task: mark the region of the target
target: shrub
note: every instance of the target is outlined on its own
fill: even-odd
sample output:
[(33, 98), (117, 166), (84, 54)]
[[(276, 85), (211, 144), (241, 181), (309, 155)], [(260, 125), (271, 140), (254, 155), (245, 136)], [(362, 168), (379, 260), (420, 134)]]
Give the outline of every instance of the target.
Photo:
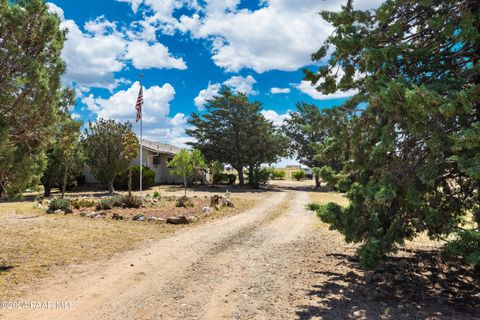
[(113, 202), (111, 197), (109, 198), (104, 198), (99, 200), (96, 205), (96, 209), (99, 210), (109, 210), (113, 208)]
[(128, 208), (140, 208), (142, 205), (142, 200), (140, 197), (132, 195), (128, 195), (123, 197), (123, 201), (122, 205)]
[(463, 230), (457, 234), (457, 238), (454, 240), (447, 243), (443, 248), (443, 252), (446, 257), (450, 259), (457, 257), (463, 258), (466, 263), (476, 266), (477, 268), (480, 267), (480, 231), (474, 230)]
[(237, 178), (238, 177), (234, 174), (227, 174), (227, 184), (231, 185), (234, 184)]
[(270, 177), (270, 169), (266, 168), (258, 168), (254, 170), (254, 183), (255, 185), (262, 184), (266, 184), (268, 181)]
[(55, 198), (51, 200), (49, 204), (48, 211), (50, 213), (52, 213), (57, 210), (61, 210), (66, 211), (69, 209), (71, 209), (71, 204), (69, 199), (63, 198)]
[[(142, 173), (142, 184), (143, 188), (149, 188), (155, 184), (155, 171), (147, 167), (143, 166)], [(114, 188), (122, 190), (128, 190), (128, 171), (125, 171), (115, 177), (114, 182)], [(132, 190), (138, 190), (139, 188), (140, 166), (132, 166)]]
[(176, 206), (179, 207), (185, 207), (183, 208), (193, 207), (194, 205), (192, 199), (188, 197), (184, 196), (182, 196), (176, 200)]
[(306, 175), (304, 171), (302, 170), (297, 171), (293, 172), (292, 177), (298, 181), (299, 181), (305, 178)]
[(71, 200), (71, 204), (75, 209), (79, 209), (83, 207), (87, 208), (88, 207), (94, 207), (96, 204), (96, 202), (92, 200), (81, 198), (76, 198)]
[(307, 209), (312, 211), (316, 211), (320, 209), (321, 207), (321, 205), (317, 203), (311, 202), (312, 203), (308, 203), (306, 206)]
[(273, 168), (270, 171), (271, 178), (275, 180), (281, 180), (285, 179), (285, 171), (279, 169)]
[(153, 195), (153, 198), (160, 199), (161, 198), (161, 194), (157, 191), (155, 191)]
[(228, 185), (234, 184), (237, 178), (235, 174), (218, 173), (214, 173), (212, 179), (214, 184), (230, 184)]

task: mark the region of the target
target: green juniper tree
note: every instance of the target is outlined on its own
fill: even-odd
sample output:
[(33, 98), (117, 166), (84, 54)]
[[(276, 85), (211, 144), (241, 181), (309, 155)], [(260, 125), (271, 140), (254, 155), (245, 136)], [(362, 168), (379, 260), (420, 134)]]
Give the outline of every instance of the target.
[(272, 124), (261, 113), (262, 107), (260, 101), (250, 102), (244, 93), (234, 94), (229, 87), (223, 87), (217, 96), (207, 102), (205, 114), (200, 115), (193, 113), (189, 123), (195, 128), (187, 130), (187, 134), (195, 138), (196, 142), (190, 144), (203, 153), (208, 161), (218, 161), (222, 163), (231, 164), (238, 172), (240, 185), (244, 185), (244, 168), (248, 168), (250, 185), (256, 185), (254, 174), (255, 170), (263, 163), (272, 163), (285, 153), (286, 148), (285, 139)]
[(126, 172), (130, 163), (130, 158), (124, 154), (124, 149), (125, 145), (124, 140), (132, 134), (131, 123), (120, 123), (114, 120), (108, 120), (100, 119), (94, 123), (89, 123), (89, 129), (85, 130), (85, 138), (83, 141), (83, 147), (85, 151), (86, 158), (86, 162), (99, 182), (107, 184), (110, 193), (114, 193), (114, 188), (113, 184), (115, 176), (123, 172)]
[[(325, 109), (321, 110), (317, 106), (301, 102), (296, 105), (296, 111), (289, 114), (282, 127), (284, 133), (289, 139), (289, 154), (294, 157), (302, 164), (312, 168), (319, 168), (323, 166), (327, 166), (338, 172), (343, 166), (348, 148), (344, 147), (349, 144), (348, 133), (348, 124), (350, 120), (342, 109)], [(317, 189), (320, 186), (320, 170), (313, 171)]]
[[(306, 77), (320, 91), (326, 94), (341, 90), (357, 89), (358, 93), (342, 106), (352, 116), (358, 116), (351, 124), (351, 134), (348, 146), (349, 160), (343, 171), (350, 181), (347, 186), (350, 205), (344, 208), (330, 203), (319, 210), (321, 218), (343, 234), (348, 242), (362, 242), (359, 253), (363, 267), (371, 268), (381, 261), (385, 254), (393, 251), (407, 239), (411, 239), (420, 232), (426, 231), (434, 239), (445, 238), (453, 233), (459, 234), (459, 240), (468, 238), (471, 245), (457, 254), (465, 256), (477, 256), (476, 264), (480, 263), (479, 211), (480, 151), (480, 2), (475, 0), (388, 0), (375, 11), (364, 12), (353, 10), (352, 0), (338, 13), (322, 12), (322, 17), (333, 25), (335, 30), (320, 50), (312, 55), (315, 62), (325, 57), (330, 48), (334, 50), (328, 63), (315, 71), (306, 71)], [(468, 213), (472, 213), (476, 220), (472, 231), (464, 231), (461, 222)], [(476, 241), (470, 241), (476, 235)]]
[(0, 197), (4, 191), (11, 195), (20, 194), (26, 187), (37, 185), (46, 165), (45, 156), (59, 112), (72, 103), (73, 95), (72, 90), (62, 89), (60, 78), (66, 69), (61, 57), (61, 53), (65, 39), (65, 31), (61, 30), (59, 18), (54, 14), (50, 13), (44, 0), (20, 0), (16, 1), (0, 0), (0, 164)]

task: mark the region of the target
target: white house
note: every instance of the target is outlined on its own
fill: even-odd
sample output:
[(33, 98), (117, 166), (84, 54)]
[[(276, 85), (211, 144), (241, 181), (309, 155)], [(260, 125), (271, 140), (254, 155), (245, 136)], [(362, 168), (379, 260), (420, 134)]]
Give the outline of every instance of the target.
[[(142, 155), (142, 164), (156, 172), (155, 183), (160, 184), (175, 184), (180, 183), (184, 180), (182, 177), (171, 174), (167, 163), (182, 149), (172, 145), (146, 140), (143, 140)], [(92, 174), (89, 168), (86, 168), (84, 172), (85, 176), (85, 183), (95, 183), (97, 182), (95, 178)], [(138, 154), (137, 158), (132, 161), (131, 165), (139, 165), (140, 162)]]

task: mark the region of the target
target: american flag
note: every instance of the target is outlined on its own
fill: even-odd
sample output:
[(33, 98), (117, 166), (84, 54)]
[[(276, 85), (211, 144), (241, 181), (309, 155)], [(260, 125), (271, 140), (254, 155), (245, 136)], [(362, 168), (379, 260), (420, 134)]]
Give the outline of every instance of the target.
[(136, 105), (135, 107), (137, 111), (136, 116), (136, 122), (140, 121), (142, 118), (142, 106), (144, 102), (143, 99), (143, 87), (141, 87), (139, 93), (137, 100)]

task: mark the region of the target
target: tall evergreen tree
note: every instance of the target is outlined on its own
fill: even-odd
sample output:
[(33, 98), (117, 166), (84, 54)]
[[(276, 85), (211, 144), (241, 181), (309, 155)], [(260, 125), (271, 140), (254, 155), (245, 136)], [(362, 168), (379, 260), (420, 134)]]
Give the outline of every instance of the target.
[(60, 110), (72, 103), (73, 92), (61, 88), (60, 77), (66, 68), (60, 56), (66, 33), (60, 29), (60, 22), (57, 16), (49, 12), (43, 0), (22, 0), (16, 1), (0, 0), (0, 141), (0, 196), (5, 191), (12, 195), (22, 192), (27, 186), (36, 185), (46, 164), (45, 152), (52, 137), (52, 130)]
[(205, 114), (200, 115), (193, 113), (189, 122), (195, 128), (187, 130), (187, 134), (195, 138), (195, 142), (190, 144), (203, 153), (208, 161), (216, 161), (232, 165), (238, 172), (240, 185), (244, 185), (244, 168), (248, 167), (251, 185), (255, 183), (253, 175), (254, 170), (262, 164), (275, 162), (285, 151), (285, 140), (277, 131), (271, 122), (267, 121), (261, 113), (261, 102), (250, 102), (244, 93), (234, 94), (229, 87), (223, 87), (217, 96), (207, 102)]
[(113, 120), (108, 120), (100, 119), (94, 123), (89, 123), (89, 129), (85, 131), (85, 138), (83, 141), (83, 147), (85, 151), (86, 158), (86, 162), (99, 182), (107, 184), (110, 193), (114, 192), (113, 182), (116, 175), (127, 171), (129, 165), (131, 160), (126, 154), (124, 149), (127, 145), (125, 139), (129, 139), (132, 132), (131, 123), (120, 123)]
[(339, 13), (323, 12), (322, 17), (334, 25), (335, 31), (320, 50), (313, 55), (313, 60), (321, 60), (332, 49), (331, 60), (316, 72), (306, 71), (306, 77), (323, 93), (355, 89), (359, 92), (344, 105), (345, 109), (359, 116), (352, 126), (352, 133), (349, 148), (350, 160), (344, 171), (350, 179), (348, 195), (352, 204), (343, 208), (330, 204), (320, 210), (322, 219), (344, 234), (347, 241), (363, 243), (359, 251), (362, 264), (366, 267), (371, 267), (380, 262), (386, 253), (393, 251), (407, 239), (412, 239), (417, 233), (425, 231), (434, 239), (445, 238), (461, 229), (460, 223), (468, 212), (472, 212), (476, 218), (474, 229), (469, 235), (477, 235), (476, 246), (466, 246), (480, 257), (480, 192), (480, 2), (473, 0), (436, 0), (422, 1), (388, 0), (375, 11), (365, 12), (353, 10), (352, 0)]
[[(340, 135), (347, 133), (347, 124), (349, 120), (346, 113), (340, 109), (320, 109), (315, 105), (299, 102), (296, 106), (296, 111), (290, 113), (283, 126), (283, 132), (289, 139), (289, 154), (302, 164), (312, 168), (318, 168), (326, 165), (338, 171), (342, 168), (345, 157), (343, 150), (349, 150), (343, 146), (349, 143), (347, 136), (341, 142)], [(320, 187), (320, 170), (314, 170), (314, 176), (317, 188)]]

